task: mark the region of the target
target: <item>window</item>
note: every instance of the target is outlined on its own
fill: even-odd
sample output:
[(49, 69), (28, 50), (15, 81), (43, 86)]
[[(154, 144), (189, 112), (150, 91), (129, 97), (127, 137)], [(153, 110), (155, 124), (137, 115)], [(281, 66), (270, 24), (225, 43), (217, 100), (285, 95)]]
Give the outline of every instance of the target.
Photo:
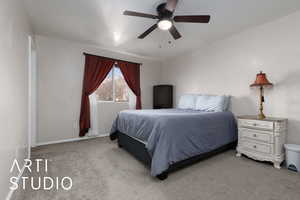
[(105, 79), (96, 91), (97, 100), (100, 101), (104, 101), (123, 102), (128, 102), (129, 96), (129, 89), (120, 69), (118, 66), (114, 65), (114, 66)]

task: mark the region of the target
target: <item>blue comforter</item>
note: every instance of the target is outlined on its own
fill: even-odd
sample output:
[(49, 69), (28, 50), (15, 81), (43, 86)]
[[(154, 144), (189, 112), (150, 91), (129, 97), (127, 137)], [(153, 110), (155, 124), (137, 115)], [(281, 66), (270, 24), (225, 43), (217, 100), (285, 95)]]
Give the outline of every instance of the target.
[(151, 175), (155, 176), (167, 170), (170, 165), (176, 162), (204, 153), (214, 150), (224, 145), (231, 143), (237, 139), (237, 131), (235, 119), (231, 112), (203, 112), (190, 110), (172, 109), (162, 109), (158, 110), (131, 110), (121, 111), (114, 122), (111, 131), (111, 135), (119, 131), (133, 137), (145, 142), (147, 150), (152, 157), (151, 170)]

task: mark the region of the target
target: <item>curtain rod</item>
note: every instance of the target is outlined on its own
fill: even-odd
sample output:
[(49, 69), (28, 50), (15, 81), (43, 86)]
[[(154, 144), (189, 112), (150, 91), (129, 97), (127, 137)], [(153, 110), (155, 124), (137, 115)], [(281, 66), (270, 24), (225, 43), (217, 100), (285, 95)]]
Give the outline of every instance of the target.
[(142, 63), (138, 63), (124, 60), (111, 58), (97, 55), (86, 53), (84, 51), (83, 55), (89, 55), (103, 58), (110, 59), (117, 61), (127, 62), (136, 64), (143, 65)]

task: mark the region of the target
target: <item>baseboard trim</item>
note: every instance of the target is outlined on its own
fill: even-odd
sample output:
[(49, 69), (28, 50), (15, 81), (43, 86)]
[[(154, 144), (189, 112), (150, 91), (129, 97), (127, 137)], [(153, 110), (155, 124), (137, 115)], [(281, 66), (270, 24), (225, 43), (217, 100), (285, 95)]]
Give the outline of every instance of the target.
[(106, 137), (110, 135), (108, 134), (102, 134), (104, 135), (88, 136), (79, 138), (75, 138), (60, 140), (47, 142), (37, 143), (34, 147), (42, 146), (46, 145), (55, 144), (63, 143), (72, 142), (85, 140), (97, 138), (102, 137)]
[[(24, 163), (22, 168), (18, 175), (17, 180), (18, 186), (20, 181), (20, 180), (24, 172), (25, 168), (25, 163)], [(10, 200), (12, 198), (13, 194), (13, 193), (16, 191), (9, 188), (9, 191), (6, 197), (6, 200)]]

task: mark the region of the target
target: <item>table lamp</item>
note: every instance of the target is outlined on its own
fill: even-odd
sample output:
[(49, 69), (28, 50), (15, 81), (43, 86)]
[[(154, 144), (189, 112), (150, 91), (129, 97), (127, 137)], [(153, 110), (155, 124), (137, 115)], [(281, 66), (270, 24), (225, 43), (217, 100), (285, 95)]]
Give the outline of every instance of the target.
[(254, 83), (249, 86), (252, 87), (259, 87), (260, 91), (260, 106), (259, 111), (260, 111), (258, 115), (258, 119), (265, 119), (266, 117), (263, 112), (263, 104), (265, 100), (264, 99), (264, 87), (267, 86), (273, 86), (273, 84), (269, 82), (266, 76), (266, 74), (261, 71), (259, 72), (261, 73), (257, 74), (256, 79)]

